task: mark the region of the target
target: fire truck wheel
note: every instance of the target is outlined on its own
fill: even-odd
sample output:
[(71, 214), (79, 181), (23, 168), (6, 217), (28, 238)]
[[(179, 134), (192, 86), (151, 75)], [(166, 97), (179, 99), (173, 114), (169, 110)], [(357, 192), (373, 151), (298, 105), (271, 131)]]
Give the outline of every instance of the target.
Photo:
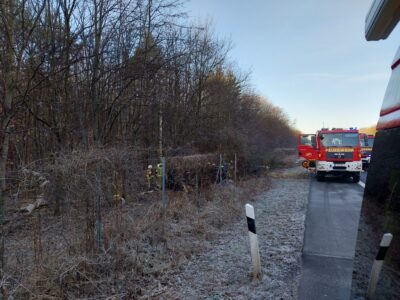
[(360, 173), (355, 173), (352, 175), (353, 181), (354, 183), (358, 183), (360, 180)]
[(325, 174), (322, 172), (317, 172), (317, 181), (321, 182), (324, 181), (325, 181)]

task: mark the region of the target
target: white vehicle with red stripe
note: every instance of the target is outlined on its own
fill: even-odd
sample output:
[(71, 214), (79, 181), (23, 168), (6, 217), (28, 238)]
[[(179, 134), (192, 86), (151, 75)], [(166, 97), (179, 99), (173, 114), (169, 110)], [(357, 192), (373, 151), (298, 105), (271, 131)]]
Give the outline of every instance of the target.
[[(367, 41), (375, 41), (387, 38), (392, 31), (396, 26), (400, 19), (400, 0), (375, 0), (372, 5), (367, 15), (366, 19), (365, 34)], [(384, 98), (380, 113), (380, 117), (378, 122), (377, 129), (382, 130), (391, 128), (400, 127), (400, 46), (391, 64), (392, 73)]]
[(378, 122), (377, 129), (381, 130), (398, 127), (400, 126), (400, 85), (399, 87), (400, 79), (400, 48), (399, 48), (391, 65), (392, 73), (386, 92), (384, 98), (380, 113), (380, 117)]
[[(399, 218), (400, 216), (400, 196), (397, 196), (397, 192), (393, 190), (393, 184), (399, 181), (400, 187), (400, 46), (391, 64), (391, 76), (384, 95), (377, 125), (377, 132), (373, 145), (365, 190), (365, 194), (371, 199), (376, 198), (378, 202), (383, 202), (390, 198), (391, 203), (399, 207)], [(400, 20), (400, 0), (374, 0), (366, 18), (365, 31), (365, 36), (367, 41), (376, 41), (387, 38)]]
[[(390, 65), (391, 71), (391, 76), (384, 95), (377, 125), (377, 131), (373, 144), (369, 168), (364, 191), (364, 197), (361, 212), (354, 265), (354, 271), (352, 280), (354, 299), (363, 299), (367, 296), (361, 292), (360, 286), (367, 286), (368, 282), (369, 270), (365, 270), (365, 261), (373, 261), (373, 251), (365, 249), (372, 249), (371, 241), (378, 240), (383, 233), (390, 232), (399, 234), (400, 230), (400, 107), (400, 47)], [(372, 4), (371, 8), (366, 17), (365, 34), (367, 41), (376, 41), (387, 38), (400, 20), (400, 0), (375, 0)], [(393, 239), (392, 245), (380, 277), (375, 295), (369, 295), (371, 299), (399, 299), (400, 273), (400, 238)]]

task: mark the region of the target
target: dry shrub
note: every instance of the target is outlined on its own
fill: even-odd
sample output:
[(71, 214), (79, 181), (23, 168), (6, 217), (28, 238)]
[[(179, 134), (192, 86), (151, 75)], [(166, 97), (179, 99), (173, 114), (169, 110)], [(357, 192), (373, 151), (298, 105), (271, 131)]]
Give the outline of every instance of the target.
[[(142, 164), (135, 153), (121, 152), (111, 150), (93, 150), (89, 153), (76, 153), (55, 158), (53, 162), (41, 166), (40, 172), (50, 179), (51, 187), (46, 191), (50, 201), (50, 207), (34, 211), (31, 215), (12, 224), (13, 229), (7, 239), (8, 267), (8, 289), (15, 299), (45, 298), (49, 299), (72, 298), (96, 298), (114, 296), (123, 299), (131, 299), (150, 296), (158, 286), (163, 275), (185, 263), (194, 254), (204, 249), (204, 241), (212, 239), (219, 230), (238, 219), (243, 213), (243, 203), (268, 185), (265, 179), (251, 179), (236, 186), (229, 182), (219, 185), (212, 185), (205, 189), (200, 189), (198, 193), (168, 192), (169, 203), (167, 211), (163, 215), (159, 192), (142, 194), (145, 183), (143, 179)], [(95, 199), (101, 196), (102, 248), (97, 250), (94, 242), (95, 236), (96, 209)], [(126, 172), (124, 180), (132, 183), (124, 187), (126, 202), (115, 202), (113, 196), (119, 184), (115, 178), (115, 172)], [(34, 261), (33, 236), (40, 236), (43, 252), (40, 261)], [(57, 199), (53, 197), (61, 194), (59, 215), (54, 215)], [(38, 231), (35, 235), (31, 232), (33, 227)], [(36, 225), (39, 219), (41, 226)]]
[(198, 154), (194, 155), (180, 156), (172, 157), (168, 159), (168, 167), (179, 172), (184, 172), (187, 170), (197, 169), (198, 170), (207, 170), (213, 165), (215, 166), (216, 162), (218, 162), (218, 155), (214, 153), (208, 154)]
[(60, 194), (65, 197), (65, 202), (70, 203), (77, 202), (85, 195), (93, 199), (99, 195), (104, 198), (109, 205), (112, 205), (113, 195), (117, 193), (122, 196), (127, 197), (134, 197), (145, 185), (145, 180), (143, 174), (143, 164), (139, 154), (128, 149), (96, 149), (88, 152), (76, 152), (66, 155), (61, 155), (55, 158), (53, 163), (45, 166), (45, 172), (52, 178), (57, 178), (61, 181), (57, 184), (53, 184), (49, 196), (55, 200)]
[(194, 190), (197, 184), (200, 187), (204, 187), (208, 186), (215, 181), (216, 172), (219, 161), (219, 156), (216, 154), (198, 154), (196, 155), (178, 156), (172, 157), (167, 159), (168, 179), (168, 183), (169, 187), (175, 190)]

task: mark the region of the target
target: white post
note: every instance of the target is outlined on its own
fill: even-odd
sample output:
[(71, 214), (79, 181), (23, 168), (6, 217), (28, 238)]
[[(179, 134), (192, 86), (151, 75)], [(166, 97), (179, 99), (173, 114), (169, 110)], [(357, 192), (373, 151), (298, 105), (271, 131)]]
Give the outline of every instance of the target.
[(379, 250), (372, 267), (369, 284), (367, 294), (367, 299), (371, 299), (369, 300), (375, 299), (375, 293), (377, 284), (379, 280), (379, 277), (386, 253), (390, 245), (393, 236), (389, 233), (385, 233), (387, 234), (384, 234), (381, 241)]
[(257, 233), (256, 235), (255, 216), (254, 208), (251, 204), (246, 204), (245, 207), (248, 227), (250, 244), (250, 248), (252, 260), (253, 268), (253, 279), (256, 279), (261, 277), (261, 269), (260, 258), (258, 240)]

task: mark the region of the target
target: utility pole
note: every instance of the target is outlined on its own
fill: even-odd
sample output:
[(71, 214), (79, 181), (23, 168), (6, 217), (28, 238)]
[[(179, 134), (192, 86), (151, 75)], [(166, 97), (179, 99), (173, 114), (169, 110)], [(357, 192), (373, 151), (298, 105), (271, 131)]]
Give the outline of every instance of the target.
[(166, 193), (166, 161), (165, 157), (163, 157), (161, 158), (162, 170), (162, 176), (161, 181), (162, 179), (161, 186), (161, 197), (163, 213), (165, 213), (167, 208), (168, 203), (168, 199)]
[(160, 98), (159, 109), (159, 154), (160, 160), (163, 156), (163, 147), (162, 143), (163, 133), (163, 124), (162, 107), (162, 103)]
[(95, 228), (96, 244), (98, 252), (100, 252), (103, 248), (103, 227), (101, 215), (101, 170), (99, 164), (101, 162), (98, 162), (98, 166), (96, 168), (96, 190), (95, 209), (96, 217)]
[(234, 161), (234, 181), (236, 185), (237, 182), (237, 155), (235, 152)]

